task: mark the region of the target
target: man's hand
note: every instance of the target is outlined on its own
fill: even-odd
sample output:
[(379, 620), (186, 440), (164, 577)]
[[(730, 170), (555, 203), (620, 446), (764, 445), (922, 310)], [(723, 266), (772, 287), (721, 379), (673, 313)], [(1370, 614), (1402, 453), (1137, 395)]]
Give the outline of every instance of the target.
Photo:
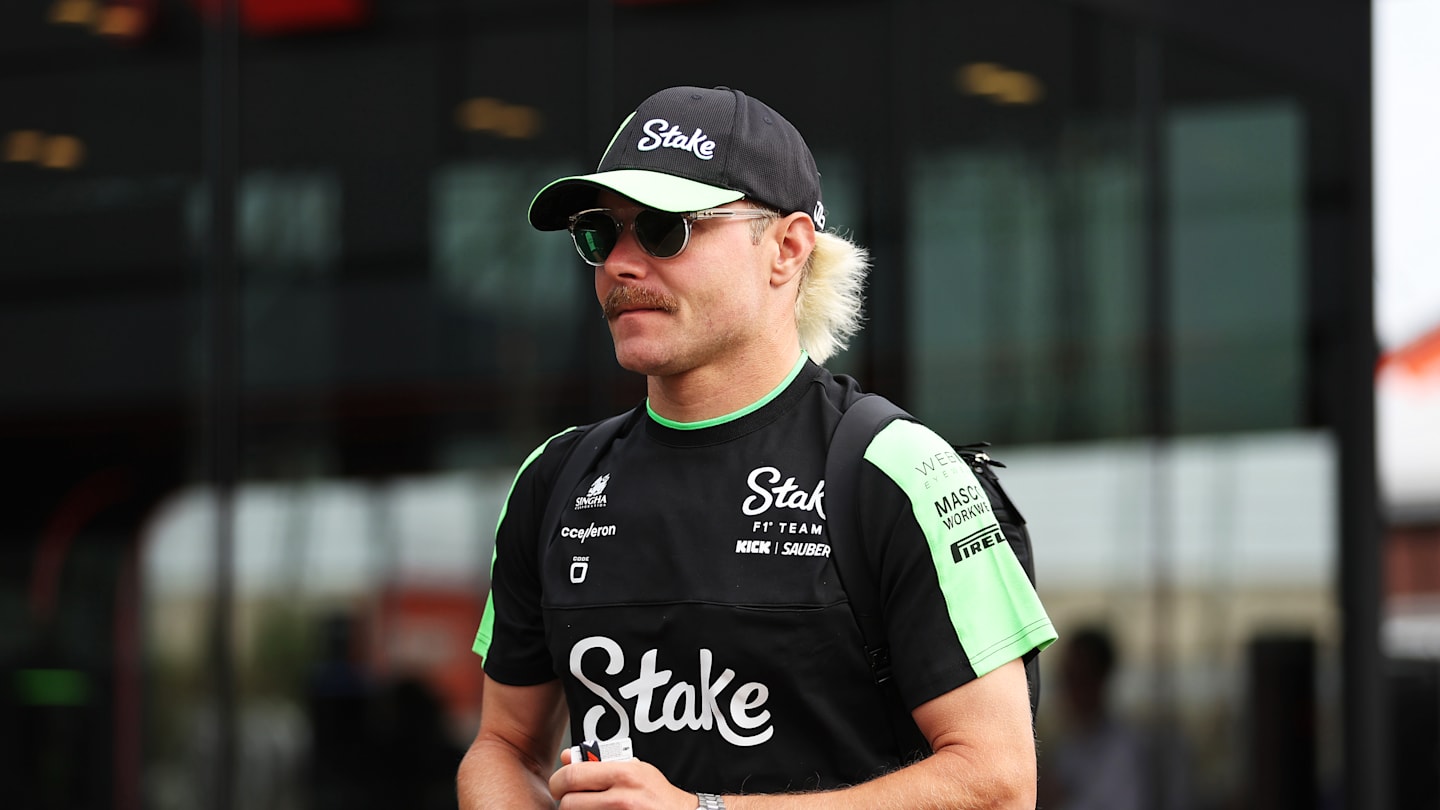
[(658, 769), (646, 762), (634, 759), (615, 762), (588, 762), (570, 763), (570, 753), (567, 749), (561, 755), (562, 766), (549, 779), (550, 794), (559, 802), (560, 810), (603, 810), (610, 808), (629, 810), (696, 810), (698, 802), (696, 796), (670, 784)]

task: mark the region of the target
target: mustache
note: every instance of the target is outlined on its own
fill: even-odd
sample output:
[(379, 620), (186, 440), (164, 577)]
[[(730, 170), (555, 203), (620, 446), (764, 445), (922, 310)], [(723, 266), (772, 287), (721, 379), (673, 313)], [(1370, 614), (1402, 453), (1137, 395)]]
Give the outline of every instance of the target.
[(678, 302), (671, 296), (641, 287), (617, 286), (608, 293), (602, 305), (603, 313), (607, 320), (613, 319), (627, 309), (640, 308), (672, 312), (678, 309)]

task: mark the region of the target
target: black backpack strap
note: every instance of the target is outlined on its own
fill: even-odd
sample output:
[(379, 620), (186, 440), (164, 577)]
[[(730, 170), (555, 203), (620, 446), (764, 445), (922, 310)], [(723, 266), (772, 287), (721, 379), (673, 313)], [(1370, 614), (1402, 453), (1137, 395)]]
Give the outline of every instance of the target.
[(860, 629), (866, 655), (877, 684), (887, 684), (891, 676), (888, 643), (875, 575), (864, 559), (863, 547), (858, 536), (859, 520), (856, 506), (860, 468), (869, 443), (884, 425), (898, 418), (911, 418), (909, 414), (881, 395), (867, 394), (858, 399), (844, 412), (831, 440), (827, 454), (825, 479), (827, 518), (832, 560)]
[(870, 394), (857, 399), (843, 414), (832, 437), (827, 453), (825, 483), (827, 529), (832, 561), (860, 631), (867, 661), (883, 700), (890, 704), (888, 712), (896, 752), (906, 759), (927, 754), (930, 750), (929, 743), (913, 721), (892, 678), (890, 652), (876, 575), (867, 561), (860, 533), (858, 498), (860, 472), (869, 443), (883, 426), (899, 418), (910, 418), (909, 414), (882, 396)]
[(635, 413), (633, 409), (579, 429), (584, 433), (571, 447), (552, 486), (540, 525), (542, 542), (536, 545), (543, 551), (545, 545), (557, 532), (568, 494), (573, 491), (578, 483), (610, 444), (620, 429)]

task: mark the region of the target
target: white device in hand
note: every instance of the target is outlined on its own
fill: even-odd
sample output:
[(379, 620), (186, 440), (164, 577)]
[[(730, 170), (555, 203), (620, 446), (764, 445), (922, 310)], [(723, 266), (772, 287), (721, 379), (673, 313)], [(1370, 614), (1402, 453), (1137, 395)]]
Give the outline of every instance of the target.
[(570, 747), (570, 763), (601, 761), (625, 761), (633, 758), (632, 741), (627, 737), (603, 741), (589, 741), (577, 746)]

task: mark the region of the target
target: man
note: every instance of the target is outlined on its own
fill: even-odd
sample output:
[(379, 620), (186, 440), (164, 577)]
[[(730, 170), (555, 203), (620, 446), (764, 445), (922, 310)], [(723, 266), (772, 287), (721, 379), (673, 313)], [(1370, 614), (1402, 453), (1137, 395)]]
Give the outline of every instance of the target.
[[(979, 493), (973, 475), (939, 436), (912, 421), (895, 421), (879, 432), (865, 454), (858, 499), (861, 543), (882, 600), (899, 700), (890, 700), (874, 681), (849, 604), (830, 560), (823, 481), (827, 445), (841, 414), (860, 394), (853, 381), (818, 366), (857, 329), (865, 253), (825, 227), (819, 172), (800, 134), (776, 111), (736, 90), (678, 87), (651, 96), (621, 125), (594, 174), (558, 180), (541, 190), (530, 207), (530, 223), (541, 230), (567, 229), (589, 265), (621, 366), (647, 376), (647, 398), (582, 478), (563, 493), (560, 527), (543, 538), (539, 526), (561, 466), (584, 432), (559, 433), (531, 455), (518, 474), (497, 531), (491, 597), (475, 645), (486, 671), (481, 727), (459, 770), (461, 807), (655, 808), (660, 809), (1035, 807), (1035, 752), (1023, 659), (1053, 641), (1055, 633), (1013, 552), (1005, 542), (955, 561), (950, 544), (996, 525), (987, 503), (940, 516), (935, 505), (952, 493)], [(569, 763), (551, 772), (567, 721), (575, 742), (631, 737), (634, 760)]]

